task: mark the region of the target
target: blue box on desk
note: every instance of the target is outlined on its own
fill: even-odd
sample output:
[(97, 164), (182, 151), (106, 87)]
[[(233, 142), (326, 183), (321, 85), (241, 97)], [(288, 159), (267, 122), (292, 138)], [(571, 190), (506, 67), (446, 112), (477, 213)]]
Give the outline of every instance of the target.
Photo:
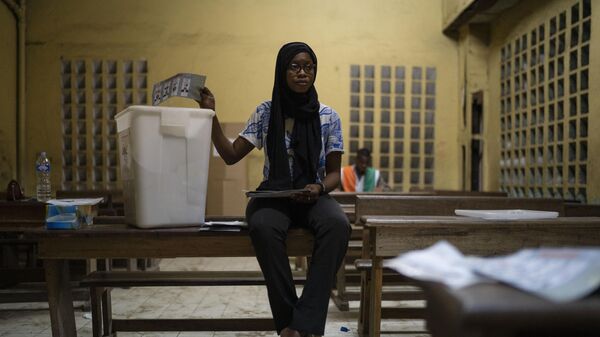
[(46, 225), (47, 229), (77, 229), (81, 227), (93, 224), (93, 218), (95, 214), (95, 207), (92, 205), (80, 205), (62, 206), (47, 204), (46, 221)]

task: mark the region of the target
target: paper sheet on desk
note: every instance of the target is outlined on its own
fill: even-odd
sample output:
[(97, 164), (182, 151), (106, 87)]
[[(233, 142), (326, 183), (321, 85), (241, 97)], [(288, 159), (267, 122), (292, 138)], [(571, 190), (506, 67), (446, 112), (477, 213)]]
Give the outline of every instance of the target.
[(47, 202), (47, 203), (58, 206), (78, 206), (91, 205), (95, 205), (103, 201), (103, 198), (78, 198), (76, 199), (52, 199), (48, 201)]
[(535, 219), (552, 219), (558, 217), (558, 212), (550, 211), (527, 210), (523, 209), (513, 209), (491, 210), (460, 209), (456, 209), (454, 214), (461, 216), (473, 217), (491, 220), (512, 220)]
[(385, 262), (386, 266), (393, 269), (406, 276), (421, 280), (436, 281), (455, 289), (483, 282), (492, 282), (499, 281), (524, 291), (529, 292), (549, 300), (558, 302), (573, 301), (584, 297), (600, 287), (600, 249), (562, 248), (552, 248), (524, 249), (510, 255), (498, 257), (486, 258), (464, 256), (453, 246), (445, 241), (441, 241), (426, 249), (409, 252)]

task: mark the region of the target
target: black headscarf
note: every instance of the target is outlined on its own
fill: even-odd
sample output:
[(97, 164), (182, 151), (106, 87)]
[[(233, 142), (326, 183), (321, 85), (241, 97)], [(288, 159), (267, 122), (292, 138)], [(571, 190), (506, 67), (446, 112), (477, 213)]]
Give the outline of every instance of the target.
[[(315, 87), (312, 84), (307, 93), (301, 94), (293, 92), (287, 85), (286, 75), (291, 61), (297, 54), (304, 52), (309, 54), (314, 64), (317, 65), (317, 58), (313, 51), (307, 44), (300, 42), (294, 42), (284, 45), (280, 50), (277, 57), (267, 140), (267, 153), (269, 161), (269, 175), (267, 180), (262, 182), (258, 190), (280, 190), (296, 188), (301, 188), (316, 181), (319, 158), (322, 146), (321, 139), (321, 130), (319, 112), (320, 105)], [(293, 178), (290, 174), (288, 156), (285, 144), (285, 118), (294, 118), (294, 125), (291, 137), (291, 147), (294, 151), (293, 172)], [(316, 79), (316, 67), (313, 75)]]

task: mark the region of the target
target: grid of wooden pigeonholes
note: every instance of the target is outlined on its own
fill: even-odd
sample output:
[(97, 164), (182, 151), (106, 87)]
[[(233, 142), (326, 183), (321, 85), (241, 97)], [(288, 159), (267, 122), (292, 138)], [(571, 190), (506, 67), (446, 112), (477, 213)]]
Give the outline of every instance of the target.
[(410, 187), (423, 188), (433, 188), (434, 178), (434, 126), (436, 102), (436, 67), (413, 66), (367, 65), (350, 65), (350, 119), (348, 164), (354, 163), (356, 151), (361, 147), (371, 150), (373, 165), (380, 170), (381, 175), (391, 188), (398, 191), (409, 190)]
[(147, 81), (148, 65), (147, 60), (119, 60), (73, 59), (62, 58), (61, 63), (62, 113), (63, 148), (62, 169), (62, 188), (68, 190), (111, 190), (120, 188), (120, 172), (115, 115), (127, 106), (135, 104), (148, 104), (148, 85)]
[(548, 197), (587, 202), (588, 167), (589, 70), (591, 23), (591, 0), (576, 2), (547, 21), (507, 43), (501, 50), (501, 112), (500, 116), (501, 132), (500, 180), (502, 189), (513, 196), (528, 197)]

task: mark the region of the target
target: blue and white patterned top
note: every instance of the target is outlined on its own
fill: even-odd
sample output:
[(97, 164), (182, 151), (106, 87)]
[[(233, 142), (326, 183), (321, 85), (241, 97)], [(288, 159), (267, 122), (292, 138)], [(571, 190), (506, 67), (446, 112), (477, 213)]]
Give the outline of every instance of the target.
[[(317, 173), (319, 180), (323, 180), (325, 176), (325, 159), (328, 154), (336, 151), (343, 152), (343, 142), (341, 125), (341, 121), (337, 112), (330, 107), (320, 103), (319, 113), (321, 126), (322, 146)], [(239, 135), (247, 140), (259, 150), (264, 147), (265, 158), (263, 170), (263, 180), (267, 180), (269, 175), (269, 164), (266, 147), (271, 107), (271, 101), (265, 101), (257, 107), (255, 111), (250, 117), (245, 128)], [(292, 161), (293, 151), (290, 147), (292, 124), (290, 119), (286, 119), (285, 128), (285, 140), (286, 148), (290, 157), (290, 172), (292, 172)]]

